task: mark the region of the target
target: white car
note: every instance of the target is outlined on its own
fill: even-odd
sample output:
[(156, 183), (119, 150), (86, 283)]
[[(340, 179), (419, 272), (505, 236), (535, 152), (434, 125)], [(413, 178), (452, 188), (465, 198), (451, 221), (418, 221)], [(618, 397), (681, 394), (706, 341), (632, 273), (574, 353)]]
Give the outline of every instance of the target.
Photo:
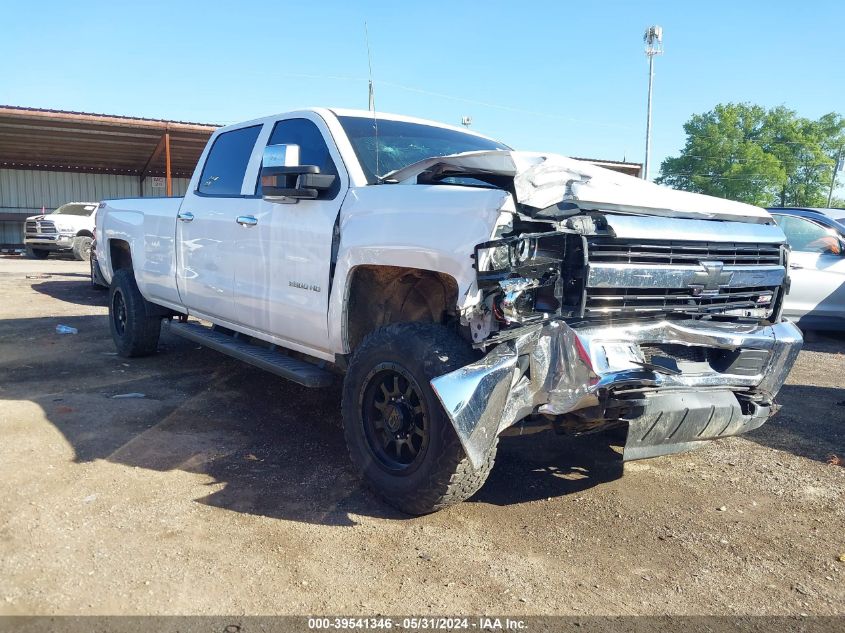
[(98, 202), (71, 202), (60, 206), (51, 213), (28, 217), (25, 222), (25, 243), (27, 255), (39, 259), (46, 259), (51, 252), (70, 251), (77, 260), (89, 261), (95, 226), (95, 219)]
[(411, 514), (428, 513), (465, 499), (481, 487), (493, 466), (499, 434), (536, 426), (576, 434), (626, 426), (625, 460), (685, 451), (707, 440), (744, 433), (761, 425), (773, 411), (773, 401), (802, 345), (800, 330), (780, 317), (785, 281), (786, 238), (765, 209), (663, 187), (563, 156), (513, 151), (504, 144), (463, 129), (397, 115), (319, 108), (276, 115), (218, 129), (210, 138), (183, 199), (127, 199), (101, 202), (96, 229), (97, 264), (109, 288), (109, 325), (118, 353), (127, 357), (155, 354), (163, 321), (171, 332), (309, 387), (325, 388), (342, 375), (344, 432), (351, 459), (367, 481), (390, 503)]
[(784, 314), (796, 320), (802, 328), (817, 330), (845, 330), (845, 210), (821, 208), (769, 208), (770, 212), (785, 234), (791, 249), (789, 260), (791, 286), (784, 305)]

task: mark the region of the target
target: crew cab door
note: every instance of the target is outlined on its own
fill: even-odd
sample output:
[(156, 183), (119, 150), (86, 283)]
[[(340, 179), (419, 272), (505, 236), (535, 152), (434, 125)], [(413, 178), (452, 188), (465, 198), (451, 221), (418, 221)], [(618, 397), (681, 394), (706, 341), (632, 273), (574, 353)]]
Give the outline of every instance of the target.
[(322, 174), (336, 175), (333, 185), (313, 199), (298, 199), (280, 203), (262, 199), (258, 175), (260, 164), (251, 176), (256, 184), (256, 197), (252, 202), (254, 209), (246, 224), (237, 227), (234, 245), (236, 266), (235, 279), (235, 298), (238, 322), (290, 344), (294, 348), (329, 351), (327, 319), (333, 236), (341, 204), (348, 187), (348, 175), (325, 122), (316, 114), (305, 113), (290, 118), (275, 121), (264, 145), (295, 145), (299, 147), (299, 165), (316, 165)]
[(229, 322), (236, 321), (237, 317), (234, 300), (235, 260), (235, 239), (238, 235), (237, 218), (249, 212), (249, 203), (254, 203), (253, 199), (242, 194), (245, 174), (262, 128), (260, 124), (222, 132), (216, 137), (206, 157), (199, 180), (186, 194), (178, 213), (176, 225), (177, 265), (177, 285), (182, 303), (193, 313)]
[(786, 236), (792, 250), (789, 259), (791, 287), (785, 301), (785, 315), (799, 318), (807, 316), (817, 318), (845, 318), (845, 245), (845, 241), (832, 229), (806, 218), (787, 215), (775, 215), (776, 220)]

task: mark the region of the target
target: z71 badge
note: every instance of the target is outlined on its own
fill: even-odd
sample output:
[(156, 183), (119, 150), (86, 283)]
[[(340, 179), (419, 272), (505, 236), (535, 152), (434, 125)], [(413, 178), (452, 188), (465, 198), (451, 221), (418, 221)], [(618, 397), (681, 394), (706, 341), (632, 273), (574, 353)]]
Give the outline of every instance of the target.
[(317, 285), (294, 281), (289, 281), (289, 286), (296, 288), (305, 290), (309, 290), (317, 292), (320, 292), (321, 290), (320, 286)]

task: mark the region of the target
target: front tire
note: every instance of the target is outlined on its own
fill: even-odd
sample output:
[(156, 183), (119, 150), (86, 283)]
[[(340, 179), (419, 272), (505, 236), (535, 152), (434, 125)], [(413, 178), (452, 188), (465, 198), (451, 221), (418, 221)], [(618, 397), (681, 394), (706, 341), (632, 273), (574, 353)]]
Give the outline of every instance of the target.
[(91, 256), (91, 250), (93, 238), (85, 236), (78, 236), (73, 239), (72, 248), (73, 257), (79, 261), (89, 261)]
[(157, 350), (161, 325), (161, 316), (150, 316), (152, 305), (143, 298), (137, 286), (132, 269), (120, 269), (114, 273), (109, 293), (109, 319), (110, 329), (118, 354), (125, 357), (138, 357), (152, 354)]
[(469, 498), (483, 485), (493, 465), (496, 450), (494, 446), (481, 468), (474, 469), (468, 459), (450, 421), (429, 382), (433, 378), (457, 369), (473, 361), (475, 357), (470, 346), (456, 334), (440, 325), (425, 323), (401, 323), (384, 327), (369, 335), (354, 353), (344, 381), (343, 404), (344, 433), (351, 459), (369, 485), (391, 505), (409, 514), (420, 515), (434, 512)]

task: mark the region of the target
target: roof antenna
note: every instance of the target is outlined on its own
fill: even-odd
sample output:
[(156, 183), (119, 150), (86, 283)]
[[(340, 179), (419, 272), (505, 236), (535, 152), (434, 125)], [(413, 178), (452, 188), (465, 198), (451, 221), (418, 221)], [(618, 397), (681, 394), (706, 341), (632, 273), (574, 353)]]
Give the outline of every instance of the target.
[(375, 110), (374, 89), (372, 67), (367, 23), (365, 20), (365, 38), (367, 50), (369, 76), (368, 89), (368, 108), (373, 114), (374, 137), (375, 143), (375, 174), (377, 182), (381, 183), (382, 177), (379, 172), (379, 149), (378, 124)]

